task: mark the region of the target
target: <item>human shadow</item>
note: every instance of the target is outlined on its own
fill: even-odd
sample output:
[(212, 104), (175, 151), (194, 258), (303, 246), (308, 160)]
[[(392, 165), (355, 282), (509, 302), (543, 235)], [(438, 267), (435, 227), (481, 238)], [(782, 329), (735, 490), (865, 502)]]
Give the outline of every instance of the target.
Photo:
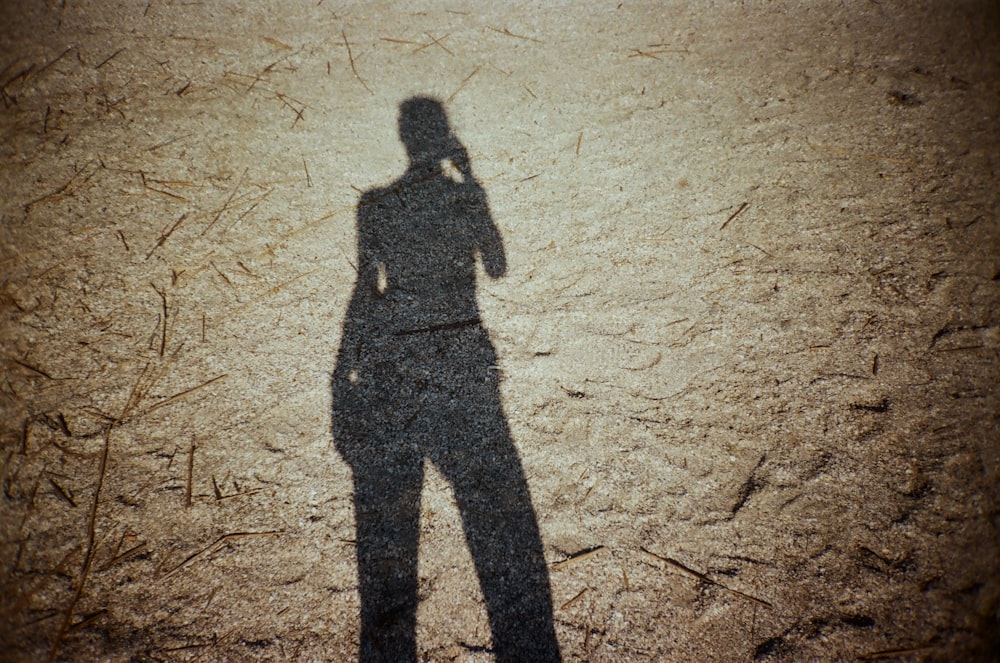
[(496, 351), (481, 321), (476, 298), (477, 255), (490, 278), (502, 277), (507, 269), (504, 247), (489, 210), (485, 193), (474, 177), (466, 150), (452, 133), (442, 103), (418, 96), (400, 104), (399, 133), (410, 160), (405, 174), (388, 186), (363, 193), (357, 207), (357, 280), (347, 311), (332, 385), (334, 442), (353, 472), (357, 559), (361, 607), (360, 661), (416, 661), (415, 623), (419, 599), (417, 571), (420, 501), (426, 461), (433, 463), (452, 487), (485, 602), (497, 661), (559, 661), (560, 655), (554, 629), (549, 581), (538, 527), (524, 472), (502, 409)]

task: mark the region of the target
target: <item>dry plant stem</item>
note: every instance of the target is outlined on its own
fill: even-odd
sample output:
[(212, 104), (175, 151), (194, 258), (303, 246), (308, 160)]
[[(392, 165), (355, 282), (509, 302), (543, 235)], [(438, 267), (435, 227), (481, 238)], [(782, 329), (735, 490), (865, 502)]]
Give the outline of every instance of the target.
[(178, 393), (154, 404), (146, 409), (144, 413), (148, 413), (170, 404), (183, 397), (188, 395), (193, 392), (228, 377), (228, 374), (224, 374), (208, 380), (196, 386)]
[(559, 609), (564, 610), (570, 606), (575, 603), (585, 595), (590, 589), (585, 587), (585, 588), (581, 590), (574, 596), (561, 605)]
[(713, 585), (755, 603), (769, 608), (773, 608), (773, 604), (745, 593), (728, 587), (689, 567), (671, 558), (665, 557), (652, 552), (645, 548), (640, 548), (641, 551), (665, 563), (672, 568), (691, 578)]
[(280, 530), (272, 530), (274, 531), (252, 532), (238, 532), (230, 533), (220, 536), (210, 544), (190, 555), (179, 564), (165, 574), (162, 578), (164, 580), (169, 578), (186, 568), (194, 562), (219, 547), (225, 542), (242, 538), (248, 538), (262, 536), (280, 536), (284, 532)]
[(185, 502), (185, 507), (189, 509), (192, 505), (193, 475), (194, 459), (194, 453), (196, 449), (196, 445), (192, 442), (189, 453), (188, 462), (188, 467), (186, 491)]
[(161, 341), (159, 348), (159, 356), (164, 356), (166, 343), (168, 320), (168, 310), (165, 292), (160, 290), (153, 283), (151, 285), (161, 299), (163, 320), (162, 325)]
[(164, 233), (158, 238), (156, 243), (146, 255), (147, 261), (155, 251), (165, 243), (170, 236), (188, 216), (186, 213), (181, 215), (175, 223)]
[(466, 85), (483, 67), (479, 65), (465, 78), (446, 100), (449, 104)]
[(557, 570), (563, 568), (571, 564), (582, 561), (596, 554), (602, 550), (604, 550), (604, 546), (598, 546), (580, 551), (571, 555), (566, 559), (552, 564), (552, 569)]
[(540, 40), (533, 38), (512, 33), (507, 27), (500, 29), (491, 26), (487, 26), (489, 29), (501, 34), (514, 38), (537, 43), (541, 44), (542, 42)]
[(361, 77), (357, 70), (351, 47), (344, 31), (342, 31), (342, 36), (343, 42), (347, 50), (350, 66), (353, 73), (356, 78), (369, 93), (373, 95), (375, 94), (367, 84)]
[[(64, 574), (69, 561), (74, 556), (79, 552), (81, 546), (74, 546), (60, 561), (52, 570), (43, 573), (27, 591), (23, 592), (14, 606), (12, 612), (16, 614), (20, 612), (27, 604), (30, 599), (52, 578), (58, 575)], [(22, 623), (22, 627), (26, 625)]]
[(223, 213), (228, 209), (249, 169), (248, 166), (243, 172), (237, 182), (223, 206), (218, 210), (210, 223), (204, 229), (201, 234), (203, 236), (215, 225)]
[(738, 208), (737, 210), (730, 215), (720, 228), (720, 230), (724, 230), (729, 224), (732, 221), (745, 210), (748, 206), (750, 202), (743, 202)]
[(83, 592), (93, 561), (95, 550), (96, 526), (96, 517), (107, 466), (112, 426), (108, 425), (105, 429), (103, 437), (103, 446), (98, 473), (98, 477), (91, 508), (88, 518), (88, 542), (83, 567), (80, 575), (80, 579), (73, 597), (66, 609), (62, 622), (55, 638), (49, 659), (50, 663), (54, 663), (62, 641), (67, 632), (77, 604)]

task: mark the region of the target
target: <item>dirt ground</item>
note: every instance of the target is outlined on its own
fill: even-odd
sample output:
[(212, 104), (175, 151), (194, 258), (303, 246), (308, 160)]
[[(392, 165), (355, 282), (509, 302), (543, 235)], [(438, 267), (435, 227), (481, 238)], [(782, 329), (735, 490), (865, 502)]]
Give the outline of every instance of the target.
[[(1000, 348), (998, 222), (1000, 11), (994, 2), (444, 2), (149, 2), (3, 0), (0, 33), (0, 250), (2, 655), (3, 660), (214, 661), (253, 660), (341, 661), (357, 657), (360, 631), (352, 473), (333, 445), (331, 380), (356, 272), (355, 217), (359, 196), (400, 178), (408, 162), (396, 128), (400, 103), (417, 94), (442, 100), (483, 190), (506, 250), (506, 276), (478, 279), (478, 307), (497, 355), (503, 408), (527, 478), (551, 584), (553, 621), (564, 661), (997, 660), (1000, 649), (998, 352)], [(440, 472), (429, 470), (420, 507), (418, 641), (420, 661), (489, 661), (495, 658), (487, 615), (451, 487)]]

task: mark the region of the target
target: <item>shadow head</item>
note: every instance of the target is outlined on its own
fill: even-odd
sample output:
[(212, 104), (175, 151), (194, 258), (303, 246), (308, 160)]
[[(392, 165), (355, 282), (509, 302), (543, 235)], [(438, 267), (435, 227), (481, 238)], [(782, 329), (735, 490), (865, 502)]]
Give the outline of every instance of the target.
[(399, 135), (412, 163), (434, 162), (451, 157), (456, 141), (452, 135), (446, 111), (442, 103), (435, 99), (427, 97), (413, 97), (400, 104), (399, 121)]

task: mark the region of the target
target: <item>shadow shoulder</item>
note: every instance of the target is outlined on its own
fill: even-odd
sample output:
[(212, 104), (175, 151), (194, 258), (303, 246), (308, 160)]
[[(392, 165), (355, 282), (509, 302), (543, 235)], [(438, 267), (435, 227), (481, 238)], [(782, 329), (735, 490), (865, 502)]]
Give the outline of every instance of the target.
[(358, 205), (359, 207), (373, 204), (384, 198), (391, 191), (387, 188), (383, 187), (370, 189), (362, 193), (359, 199)]

